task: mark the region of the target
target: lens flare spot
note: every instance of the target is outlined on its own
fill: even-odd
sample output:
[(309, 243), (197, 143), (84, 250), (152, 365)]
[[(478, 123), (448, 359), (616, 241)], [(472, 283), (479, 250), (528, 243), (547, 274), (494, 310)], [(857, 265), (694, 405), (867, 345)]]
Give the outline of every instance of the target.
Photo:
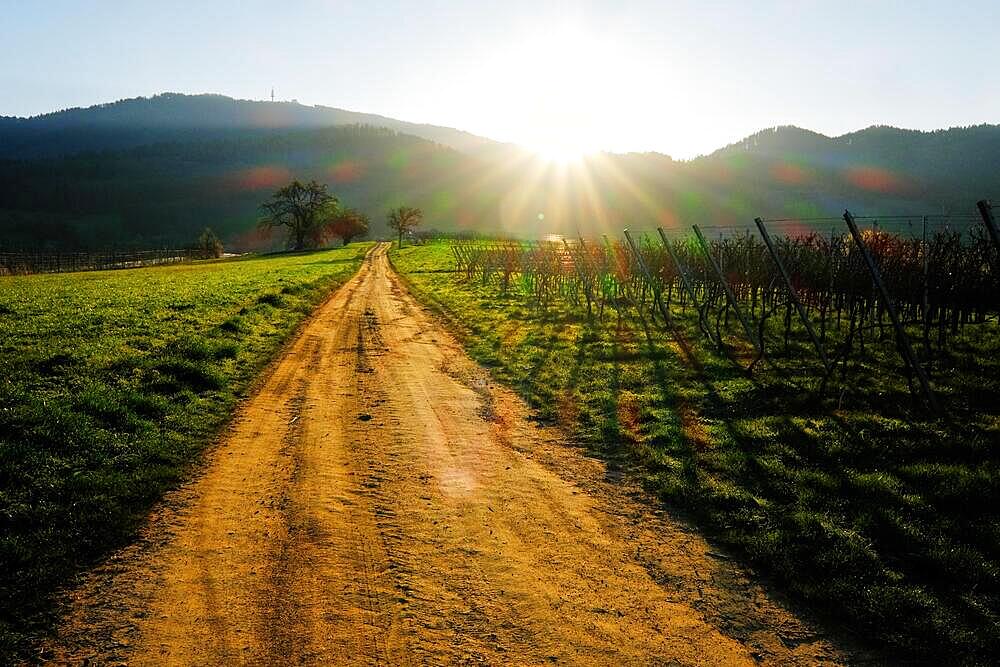
[(410, 164), (410, 156), (408, 151), (404, 150), (399, 150), (390, 156), (387, 161), (389, 167), (393, 169), (400, 170), (404, 169)]
[(460, 228), (465, 229), (473, 227), (476, 223), (478, 219), (474, 212), (465, 207), (460, 207), (456, 212), (456, 225)]
[(659, 226), (669, 230), (677, 229), (680, 228), (681, 224), (679, 217), (670, 209), (661, 209), (658, 214), (657, 219)]
[(237, 172), (233, 178), (233, 185), (236, 190), (253, 191), (276, 188), (286, 184), (292, 180), (292, 174), (290, 170), (282, 166), (264, 165)]
[(824, 213), (823, 207), (812, 201), (804, 200), (787, 200), (784, 204), (784, 208), (787, 214), (792, 217), (803, 218), (815, 218), (822, 217)]
[(887, 194), (899, 193), (908, 188), (905, 179), (885, 169), (873, 167), (856, 167), (846, 170), (846, 179), (855, 186), (869, 191)]
[(735, 192), (724, 200), (723, 205), (729, 212), (739, 218), (745, 218), (752, 217), (754, 206), (751, 200), (740, 193)]
[(430, 207), (430, 212), (435, 215), (444, 215), (456, 206), (456, 197), (450, 191), (444, 190), (439, 190), (433, 194)]
[(678, 203), (685, 217), (690, 218), (697, 216), (703, 213), (705, 209), (705, 198), (700, 192), (689, 190), (680, 194)]
[(328, 168), (328, 175), (331, 181), (335, 183), (353, 183), (360, 180), (364, 172), (364, 167), (360, 162), (352, 160), (344, 160), (334, 164)]
[(712, 168), (709, 174), (708, 174), (712, 181), (722, 184), (730, 183), (733, 179), (733, 174), (730, 165), (723, 162), (720, 162)]
[(774, 180), (780, 183), (790, 185), (800, 185), (806, 183), (808, 179), (808, 174), (804, 169), (797, 165), (789, 163), (780, 163), (772, 166), (770, 170), (771, 175)]

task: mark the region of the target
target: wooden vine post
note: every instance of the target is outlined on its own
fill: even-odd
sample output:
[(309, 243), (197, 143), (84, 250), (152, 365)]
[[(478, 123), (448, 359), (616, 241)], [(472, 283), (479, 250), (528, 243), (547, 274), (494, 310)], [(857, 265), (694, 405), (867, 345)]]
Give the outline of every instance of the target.
[(462, 271), (466, 263), (466, 258), (464, 254), (464, 248), (460, 248), (460, 246), (457, 242), (451, 245), (452, 251), (456, 261), (457, 270)]
[(921, 244), (923, 287), (922, 302), (925, 322), (929, 320), (929, 266), (927, 216), (922, 216), (922, 240)]
[(758, 354), (762, 354), (761, 342), (757, 338), (748, 320), (740, 307), (730, 286), (726, 280), (716, 259), (712, 256), (710, 248), (697, 224), (692, 226), (697, 239), (703, 251), (724, 289), (729, 304), (736, 313), (749, 340), (753, 345)]
[(685, 269), (680, 262), (668, 240), (661, 226), (657, 230), (666, 251), (671, 259), (677, 270), (682, 286), (689, 296), (696, 311), (700, 311), (698, 301)]
[(843, 217), (858, 248), (883, 301), (897, 336), (897, 345), (908, 366), (912, 369), (917, 376), (923, 393), (929, 405), (935, 412), (939, 411), (939, 406), (931, 388), (925, 371), (918, 361), (886, 287), (882, 279), (880, 272), (863, 239), (853, 216), (849, 211), (845, 210)]
[(653, 293), (655, 302), (665, 323), (672, 325), (672, 319), (669, 312), (662, 302), (661, 291), (654, 282), (651, 274), (637, 246), (631, 236), (628, 229), (624, 229), (624, 234), (626, 239), (633, 254), (636, 258), (638, 264), (643, 274)]
[[(997, 226), (992, 209), (991, 201), (987, 200), (981, 200), (976, 203), (978, 209), (993, 243), (997, 256), (1000, 256), (1000, 232), (998, 232)], [(995, 273), (1000, 273), (1000, 260), (995, 260), (993, 268)]]
[(791, 281), (785, 266), (775, 248), (771, 238), (762, 219), (758, 216), (754, 221), (780, 274), (801, 321), (805, 327), (827, 373), (831, 373), (831, 367), (822, 344), (806, 314), (796, 290)]

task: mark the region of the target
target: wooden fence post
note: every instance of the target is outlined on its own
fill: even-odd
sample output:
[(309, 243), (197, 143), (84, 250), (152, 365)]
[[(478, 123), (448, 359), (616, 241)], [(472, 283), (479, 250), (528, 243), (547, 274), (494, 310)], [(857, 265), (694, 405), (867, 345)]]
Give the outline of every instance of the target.
[(807, 316), (787, 271), (775, 247), (762, 219), (757, 216), (755, 222), (769, 252), (778, 269), (799, 316), (806, 329), (827, 373), (831, 372), (831, 367), (824, 350)]
[(726, 280), (716, 259), (712, 256), (710, 248), (697, 224), (692, 226), (697, 239), (703, 251), (724, 289), (729, 304), (736, 313), (747, 336), (759, 355), (762, 352), (761, 343), (757, 338), (748, 320), (740, 307), (730, 286)]
[(845, 210), (843, 217), (879, 292), (889, 315), (897, 336), (897, 345), (908, 366), (915, 372), (928, 403), (934, 411), (939, 411), (939, 407), (930, 385), (928, 378), (923, 368), (919, 363), (913, 350), (909, 339), (899, 319), (897, 312), (879, 271), (857, 227), (854, 217), (849, 211)]

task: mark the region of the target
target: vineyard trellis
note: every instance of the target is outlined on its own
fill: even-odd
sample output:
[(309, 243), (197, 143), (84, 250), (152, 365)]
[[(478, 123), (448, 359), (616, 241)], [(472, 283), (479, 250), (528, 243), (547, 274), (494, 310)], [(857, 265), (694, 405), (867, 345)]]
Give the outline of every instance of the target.
[[(615, 311), (619, 324), (629, 309), (673, 329), (671, 308), (695, 312), (698, 330), (716, 346), (725, 347), (732, 319), (739, 323), (740, 339), (753, 350), (749, 371), (778, 352), (792, 357), (792, 341), (804, 333), (822, 368), (818, 386), (822, 394), (835, 374), (845, 381), (850, 361), (859, 359), (877, 342), (894, 340), (910, 389), (934, 409), (936, 404), (927, 369), (943, 357), (955, 335), (968, 325), (997, 325), (1000, 315), (1000, 238), (989, 201), (978, 202), (980, 216), (924, 216), (856, 217), (847, 212), (840, 218), (755, 220), (756, 234), (748, 228), (692, 226), (693, 235), (657, 229), (656, 237), (624, 231), (623, 240), (564, 239), (560, 242), (500, 240), (453, 243), (452, 248), (459, 273), (484, 285), (496, 284), (502, 293), (519, 292), (538, 308), (546, 308), (559, 298), (585, 309), (587, 317), (603, 319), (608, 308)], [(830, 234), (817, 231), (829, 223)]]
[(0, 275), (13, 275), (134, 268), (154, 265), (178, 263), (209, 257), (203, 249), (178, 249), (146, 250), (140, 251), (130, 250), (126, 251), (110, 250), (79, 252), (25, 251), (0, 252)]

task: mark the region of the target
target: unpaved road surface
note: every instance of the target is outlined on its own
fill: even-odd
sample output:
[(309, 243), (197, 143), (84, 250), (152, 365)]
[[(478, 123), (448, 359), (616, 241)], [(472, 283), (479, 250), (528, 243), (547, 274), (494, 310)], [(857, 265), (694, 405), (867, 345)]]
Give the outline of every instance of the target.
[(40, 659), (56, 663), (164, 665), (291, 664), (351, 665), (496, 664), (718, 665), (841, 662), (847, 656), (773, 599), (743, 571), (682, 523), (666, 514), (621, 475), (564, 442), (558, 428), (534, 425), (525, 406), (469, 360), (454, 339), (407, 293), (380, 246), (371, 253), (358, 274), (317, 311), (240, 412), (196, 479), (170, 497), (149, 521), (139, 542), (112, 557), (67, 594), (64, 623), (41, 650)]

